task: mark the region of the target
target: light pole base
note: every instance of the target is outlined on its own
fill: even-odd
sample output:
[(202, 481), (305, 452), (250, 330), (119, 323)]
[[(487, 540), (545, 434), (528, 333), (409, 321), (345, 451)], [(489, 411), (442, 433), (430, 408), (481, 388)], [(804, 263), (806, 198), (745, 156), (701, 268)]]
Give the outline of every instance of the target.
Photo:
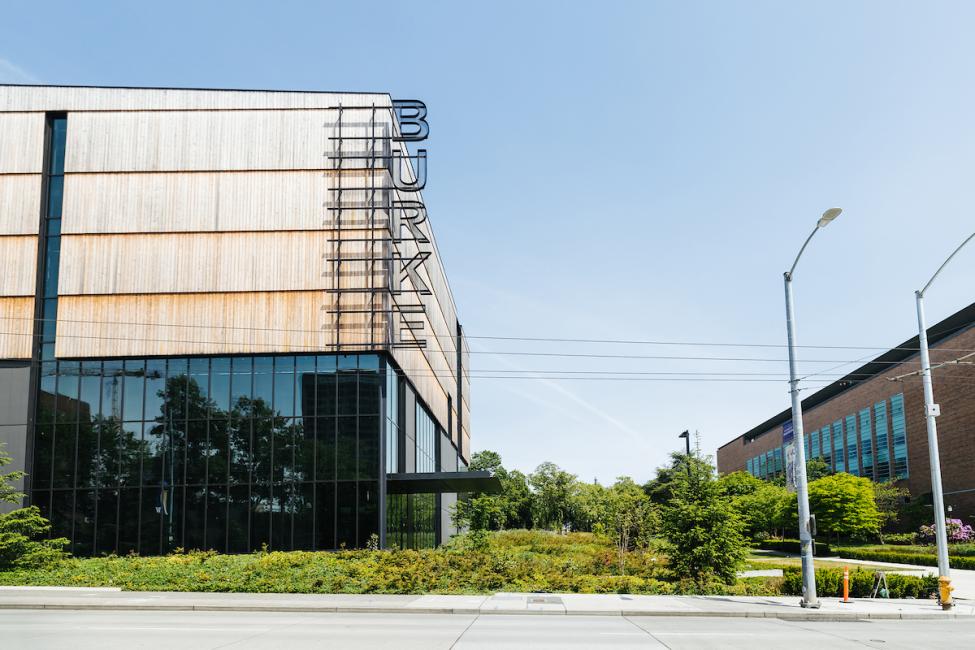
[(799, 605), (803, 608), (813, 609), (817, 609), (821, 608), (821, 602), (817, 600), (815, 601), (811, 601), (801, 600)]

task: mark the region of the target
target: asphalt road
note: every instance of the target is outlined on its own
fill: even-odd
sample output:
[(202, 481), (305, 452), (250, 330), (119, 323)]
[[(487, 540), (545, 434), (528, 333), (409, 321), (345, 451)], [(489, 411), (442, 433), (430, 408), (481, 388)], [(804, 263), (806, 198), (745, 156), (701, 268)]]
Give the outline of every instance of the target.
[(929, 621), (793, 622), (769, 619), (631, 617), (609, 616), (360, 614), (192, 612), (131, 612), (24, 610), (0, 610), (0, 635), (3, 649), (93, 650), (146, 648), (172, 650), (282, 648), (288, 650), (320, 649), (385, 650), (430, 649), (585, 648), (788, 648), (871, 648), (975, 647), (975, 620)]

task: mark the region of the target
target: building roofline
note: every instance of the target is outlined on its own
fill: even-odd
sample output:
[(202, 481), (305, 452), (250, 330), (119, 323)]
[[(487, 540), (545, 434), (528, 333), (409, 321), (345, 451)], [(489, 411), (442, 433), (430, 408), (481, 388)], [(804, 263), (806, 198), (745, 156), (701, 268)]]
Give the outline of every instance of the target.
[(331, 91), (309, 90), (270, 89), (236, 88), (188, 87), (108, 85), (64, 84), (32, 84), (0, 83), (0, 87), (43, 88), (99, 89), (106, 90), (147, 90), (180, 91), (229, 92), (253, 92), (276, 93), (311, 94), (353, 94), (384, 95), (391, 96), (389, 92), (366, 91)]
[[(804, 411), (815, 407), (866, 381), (871, 380), (898, 363), (905, 361), (919, 353), (919, 336), (914, 336), (836, 381), (826, 386), (802, 401), (801, 405)], [(951, 337), (963, 330), (975, 325), (975, 303), (972, 303), (927, 329), (929, 346), (933, 346)], [(787, 409), (719, 447), (721, 449), (741, 439), (746, 441), (751, 440), (788, 421), (791, 417), (791, 409)]]

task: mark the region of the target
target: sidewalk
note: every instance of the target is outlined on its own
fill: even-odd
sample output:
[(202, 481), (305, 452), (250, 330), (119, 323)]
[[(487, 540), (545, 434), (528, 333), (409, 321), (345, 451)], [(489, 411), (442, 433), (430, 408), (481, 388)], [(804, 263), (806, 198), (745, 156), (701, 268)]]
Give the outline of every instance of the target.
[(932, 600), (879, 600), (859, 599), (850, 604), (842, 604), (835, 598), (824, 598), (820, 610), (801, 609), (798, 597), (671, 596), (499, 593), (491, 596), (431, 595), (254, 594), (250, 593), (125, 592), (110, 589), (11, 587), (0, 587), (0, 609), (139, 610), (166, 611), (254, 611), (344, 613), (366, 613), (574, 615), (773, 618), (788, 620), (931, 619), (975, 618), (975, 603), (961, 600), (953, 610), (945, 612)]

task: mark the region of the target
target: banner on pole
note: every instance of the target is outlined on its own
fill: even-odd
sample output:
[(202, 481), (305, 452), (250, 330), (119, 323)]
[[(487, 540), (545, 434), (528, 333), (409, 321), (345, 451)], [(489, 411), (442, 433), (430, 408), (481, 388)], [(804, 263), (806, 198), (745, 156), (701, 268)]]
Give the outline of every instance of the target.
[(796, 453), (794, 441), (794, 430), (792, 421), (790, 420), (783, 424), (782, 431), (782, 439), (783, 453), (785, 461), (785, 481), (787, 489), (791, 492), (796, 492), (796, 469), (795, 467)]

